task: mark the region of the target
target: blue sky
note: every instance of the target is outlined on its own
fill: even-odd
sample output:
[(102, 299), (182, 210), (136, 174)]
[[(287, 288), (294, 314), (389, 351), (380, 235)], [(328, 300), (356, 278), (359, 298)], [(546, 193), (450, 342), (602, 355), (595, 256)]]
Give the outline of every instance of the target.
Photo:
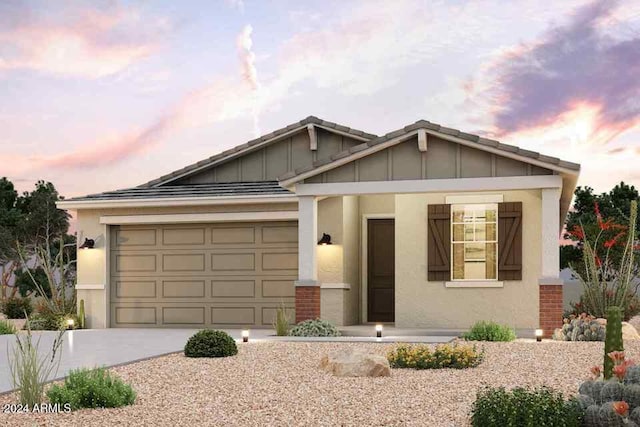
[(0, 173), (14, 180), (20, 189), (30, 188), (37, 179), (51, 180), (66, 197), (134, 186), (311, 115), (382, 135), (421, 118), (583, 164), (580, 183), (604, 192), (621, 179), (639, 186), (640, 98), (640, 1), (567, 0), (562, 2), (514, 1), (315, 1), (47, 2), (8, 1), (0, 3), (0, 145), (4, 161)]

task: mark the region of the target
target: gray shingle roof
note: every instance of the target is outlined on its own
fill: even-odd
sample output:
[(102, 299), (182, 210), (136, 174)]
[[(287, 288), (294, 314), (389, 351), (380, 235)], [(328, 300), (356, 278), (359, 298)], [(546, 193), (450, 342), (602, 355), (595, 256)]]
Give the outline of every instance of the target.
[(420, 120), (412, 124), (404, 127), (350, 148), (324, 159), (320, 159), (316, 161), (311, 165), (287, 173), (277, 178), (281, 181), (291, 179), (320, 167), (350, 156), (356, 153), (370, 148), (390, 140), (410, 133), (418, 129), (424, 129), (439, 133), (445, 136), (450, 136), (458, 138), (474, 143), (480, 150), (484, 146), (530, 158), (546, 163), (552, 168), (555, 166), (576, 171), (580, 171), (580, 165), (536, 152), (520, 148), (516, 146), (501, 143), (495, 140), (484, 138), (480, 136), (459, 131), (460, 130), (445, 127), (425, 120)]
[(253, 195), (292, 195), (290, 191), (280, 186), (277, 181), (266, 181), (262, 182), (242, 182), (199, 184), (145, 188), (138, 187), (95, 194), (69, 199), (65, 199), (65, 202), (74, 201), (115, 200), (144, 199), (173, 198), (198, 197), (250, 196)]
[(326, 121), (314, 116), (309, 116), (302, 120), (240, 145), (232, 148), (190, 165), (148, 182), (139, 187), (151, 187), (180, 176), (199, 169), (204, 168), (220, 160), (228, 157), (233, 158), (232, 154), (238, 154), (251, 147), (272, 139), (289, 132), (302, 129), (310, 124), (314, 124), (345, 133), (361, 138), (370, 139), (376, 138), (376, 135), (368, 133), (331, 122)]

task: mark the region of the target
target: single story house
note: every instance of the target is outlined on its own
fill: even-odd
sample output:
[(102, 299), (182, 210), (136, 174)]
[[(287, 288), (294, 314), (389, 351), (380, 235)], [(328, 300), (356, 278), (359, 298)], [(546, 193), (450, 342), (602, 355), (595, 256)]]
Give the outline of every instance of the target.
[(388, 322), (404, 328), (465, 329), (478, 320), (495, 320), (522, 329), (544, 328), (547, 333), (562, 322), (562, 283), (559, 277), (558, 237), (579, 175), (580, 165), (421, 120), (380, 137), (312, 116), (137, 187), (60, 201), (58, 207), (77, 211), (78, 241), (92, 248), (78, 251), (77, 296), (84, 301), (89, 328), (128, 327), (271, 327), (277, 307), (285, 307), (296, 321), (319, 317), (340, 325)]

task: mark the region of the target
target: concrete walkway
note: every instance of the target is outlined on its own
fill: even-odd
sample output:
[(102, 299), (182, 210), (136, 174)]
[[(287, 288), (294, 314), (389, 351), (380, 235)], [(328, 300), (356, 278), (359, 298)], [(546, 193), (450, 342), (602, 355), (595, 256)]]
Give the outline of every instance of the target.
[[(55, 378), (63, 378), (71, 370), (81, 367), (112, 366), (129, 363), (170, 353), (182, 351), (188, 338), (195, 333), (197, 329), (102, 329), (69, 331), (65, 332), (62, 347), (60, 367)], [(344, 342), (417, 342), (436, 343), (447, 342), (454, 338), (453, 336), (441, 336), (409, 335), (400, 330), (387, 330), (383, 339), (376, 339), (374, 328), (366, 326), (360, 331), (344, 331), (345, 335), (360, 335), (331, 338), (314, 338), (276, 337), (272, 329), (257, 329), (251, 330), (250, 342), (271, 341)], [(0, 393), (12, 390), (8, 357), (13, 351), (16, 339), (13, 335), (0, 335)], [(50, 351), (57, 333), (49, 331), (33, 331), (34, 341), (39, 341), (39, 348), (43, 355)], [(225, 330), (238, 341), (241, 337), (241, 329)]]

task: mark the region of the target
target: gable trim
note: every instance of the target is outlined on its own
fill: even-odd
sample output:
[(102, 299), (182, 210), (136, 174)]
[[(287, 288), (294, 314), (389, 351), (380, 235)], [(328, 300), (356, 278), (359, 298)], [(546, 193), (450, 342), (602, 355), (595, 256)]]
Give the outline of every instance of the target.
[(376, 136), (338, 125), (334, 128), (324, 124), (320, 119), (313, 120), (305, 119), (296, 127), (289, 127), (273, 132), (278, 134), (273, 136), (262, 141), (256, 140), (239, 145), (210, 158), (194, 164), (190, 165), (142, 185), (141, 187), (157, 187), (171, 183), (177, 180), (182, 179), (227, 162), (238, 158), (255, 151), (304, 131), (310, 132), (313, 127), (313, 133), (315, 133), (316, 127), (341, 136), (345, 136), (361, 142), (368, 142)]
[(430, 129), (420, 128), (402, 134), (386, 141), (373, 145), (362, 144), (351, 149), (351, 153), (340, 153), (334, 156), (326, 162), (308, 170), (297, 171), (293, 176), (284, 176), (279, 179), (282, 186), (288, 188), (301, 181), (349, 163), (386, 149), (390, 148), (411, 138), (423, 132), (427, 135), (432, 135), (445, 140), (461, 145), (501, 156), (566, 174), (578, 176), (579, 172), (579, 165), (577, 170), (575, 169), (563, 166), (561, 161), (557, 164), (536, 159), (500, 148), (496, 148), (436, 131)]

